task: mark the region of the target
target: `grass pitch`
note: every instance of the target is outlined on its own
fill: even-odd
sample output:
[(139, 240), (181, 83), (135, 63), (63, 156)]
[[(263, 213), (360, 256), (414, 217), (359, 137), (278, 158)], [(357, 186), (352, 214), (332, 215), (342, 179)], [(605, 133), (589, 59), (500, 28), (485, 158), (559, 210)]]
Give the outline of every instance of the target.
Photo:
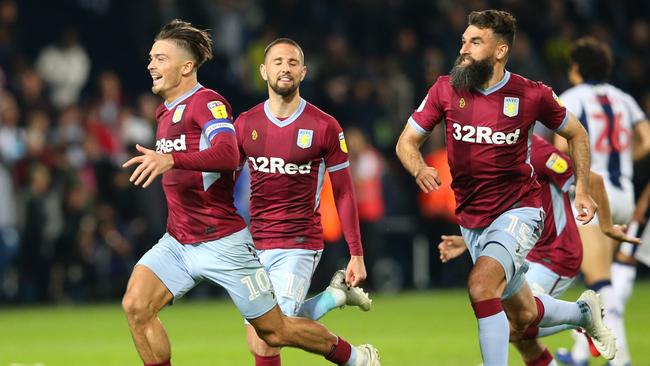
[[(463, 290), (436, 291), (375, 296), (372, 310), (366, 314), (355, 308), (333, 311), (321, 320), (329, 329), (347, 339), (353, 344), (372, 343), (380, 350), (383, 365), (403, 366), (460, 365), (478, 365), (481, 361), (476, 333), (476, 321)], [(125, 319), (118, 303), (101, 305), (17, 308), (0, 308), (0, 366), (106, 366), (141, 365), (131, 340)], [(161, 313), (161, 317), (170, 335), (173, 353), (172, 361), (175, 366), (253, 365), (252, 360), (246, 349), (242, 321), (234, 306), (226, 299), (207, 301), (182, 301)], [(634, 365), (650, 366), (650, 349), (646, 332), (650, 326), (650, 318), (646, 312), (650, 303), (650, 281), (637, 283), (626, 313), (626, 324)], [(323, 358), (300, 351), (288, 349), (283, 351), (283, 366), (330, 365)], [(570, 345), (570, 336), (566, 333), (543, 339), (551, 349)], [(523, 365), (515, 349), (510, 349), (510, 365)], [(565, 299), (577, 298), (581, 287), (568, 290)], [(592, 360), (592, 365), (604, 365), (604, 359)]]

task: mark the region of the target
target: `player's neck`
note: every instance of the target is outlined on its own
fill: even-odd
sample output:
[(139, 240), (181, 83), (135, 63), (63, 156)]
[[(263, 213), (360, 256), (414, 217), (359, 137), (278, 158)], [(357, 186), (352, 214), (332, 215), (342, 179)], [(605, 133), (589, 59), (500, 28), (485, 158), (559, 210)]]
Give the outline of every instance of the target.
[(169, 91), (164, 97), (167, 103), (171, 103), (180, 97), (194, 88), (198, 82), (196, 77), (191, 78), (183, 78), (179, 84), (179, 85)]
[(298, 91), (297, 91), (291, 95), (287, 96), (282, 96), (278, 94), (274, 93), (269, 93), (269, 108), (272, 115), (278, 118), (286, 118), (292, 115), (298, 108), (300, 104), (300, 96)]
[(503, 67), (496, 67), (494, 70), (492, 77), (488, 80), (489, 81), (480, 87), (485, 90), (486, 90), (500, 82), (504, 77), (505, 75), (505, 68)]

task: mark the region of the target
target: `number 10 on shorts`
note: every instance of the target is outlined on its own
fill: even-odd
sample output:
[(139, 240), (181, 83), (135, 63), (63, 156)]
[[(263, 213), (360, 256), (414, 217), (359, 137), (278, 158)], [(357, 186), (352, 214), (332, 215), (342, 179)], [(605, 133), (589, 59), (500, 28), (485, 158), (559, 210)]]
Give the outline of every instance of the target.
[(249, 301), (253, 301), (255, 299), (260, 296), (261, 292), (268, 292), (271, 288), (271, 283), (269, 278), (266, 272), (263, 268), (259, 268), (256, 272), (254, 277), (246, 276), (240, 279), (241, 282), (246, 285), (249, 291)]

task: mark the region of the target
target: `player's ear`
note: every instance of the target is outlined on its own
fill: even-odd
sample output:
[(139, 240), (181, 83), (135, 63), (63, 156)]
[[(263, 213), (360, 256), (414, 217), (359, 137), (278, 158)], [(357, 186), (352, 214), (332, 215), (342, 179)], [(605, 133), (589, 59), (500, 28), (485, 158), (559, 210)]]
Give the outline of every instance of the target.
[(498, 60), (502, 60), (506, 58), (508, 54), (509, 50), (509, 46), (505, 43), (501, 43), (497, 45), (496, 53), (496, 57)]
[(260, 64), (259, 69), (261, 77), (262, 75), (263, 80), (268, 81), (268, 76), (267, 76), (265, 64)]
[(194, 71), (195, 64), (194, 61), (190, 60), (188, 60), (184, 62), (181, 69), (183, 75), (189, 75), (190, 73)]
[(305, 66), (303, 66), (301, 72), (301, 79), (299, 80), (303, 81), (307, 73), (307, 67)]

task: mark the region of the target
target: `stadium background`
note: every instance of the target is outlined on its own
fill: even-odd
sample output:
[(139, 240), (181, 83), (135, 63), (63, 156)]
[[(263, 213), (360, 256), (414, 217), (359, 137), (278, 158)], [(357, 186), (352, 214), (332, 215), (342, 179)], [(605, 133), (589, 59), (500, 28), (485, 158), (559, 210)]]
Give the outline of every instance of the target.
[[(150, 93), (151, 80), (146, 70), (148, 50), (159, 26), (177, 17), (212, 30), (216, 57), (199, 71), (199, 81), (227, 97), (237, 114), (264, 100), (267, 91), (257, 72), (264, 46), (278, 35), (297, 39), (305, 50), (308, 75), (301, 87), (303, 97), (337, 118), (346, 131), (360, 202), (360, 215), (370, 278), (367, 286), (377, 293), (463, 286), (469, 267), (468, 257), (442, 267), (437, 258), (437, 239), (441, 233), (454, 232), (449, 192), (424, 199), (394, 156), (394, 144), (405, 122), (438, 75), (447, 73), (456, 57), (467, 14), (474, 9), (497, 8), (512, 11), (518, 20), (518, 33), (507, 69), (552, 86), (558, 94), (568, 88), (566, 57), (570, 41), (590, 33), (611, 45), (616, 61), (611, 83), (632, 94), (650, 116), (650, 3), (645, 1), (575, 0), (520, 1), (298, 0), (195, 0), (185, 1), (163, 0), (124, 1), (106, 0), (20, 1), (0, 0), (0, 305), (9, 309), (18, 304), (59, 304), (107, 301), (116, 306), (134, 262), (159, 238), (165, 227), (166, 211), (159, 181), (147, 190), (131, 187), (119, 164), (127, 159), (136, 142), (151, 147), (154, 137), (153, 110), (160, 101)], [(347, 247), (340, 242), (335, 228), (328, 233), (335, 243), (328, 245), (312, 288), (321, 288), (334, 270), (346, 263)], [(424, 149), (430, 162), (444, 160), (440, 138), (433, 138)], [(635, 183), (639, 188), (650, 180), (650, 159), (637, 163)], [(210, 298), (221, 296), (222, 290), (200, 285), (189, 297)], [(243, 210), (246, 190), (240, 185), (237, 198)], [(640, 277), (648, 279), (648, 268), (641, 268)]]

